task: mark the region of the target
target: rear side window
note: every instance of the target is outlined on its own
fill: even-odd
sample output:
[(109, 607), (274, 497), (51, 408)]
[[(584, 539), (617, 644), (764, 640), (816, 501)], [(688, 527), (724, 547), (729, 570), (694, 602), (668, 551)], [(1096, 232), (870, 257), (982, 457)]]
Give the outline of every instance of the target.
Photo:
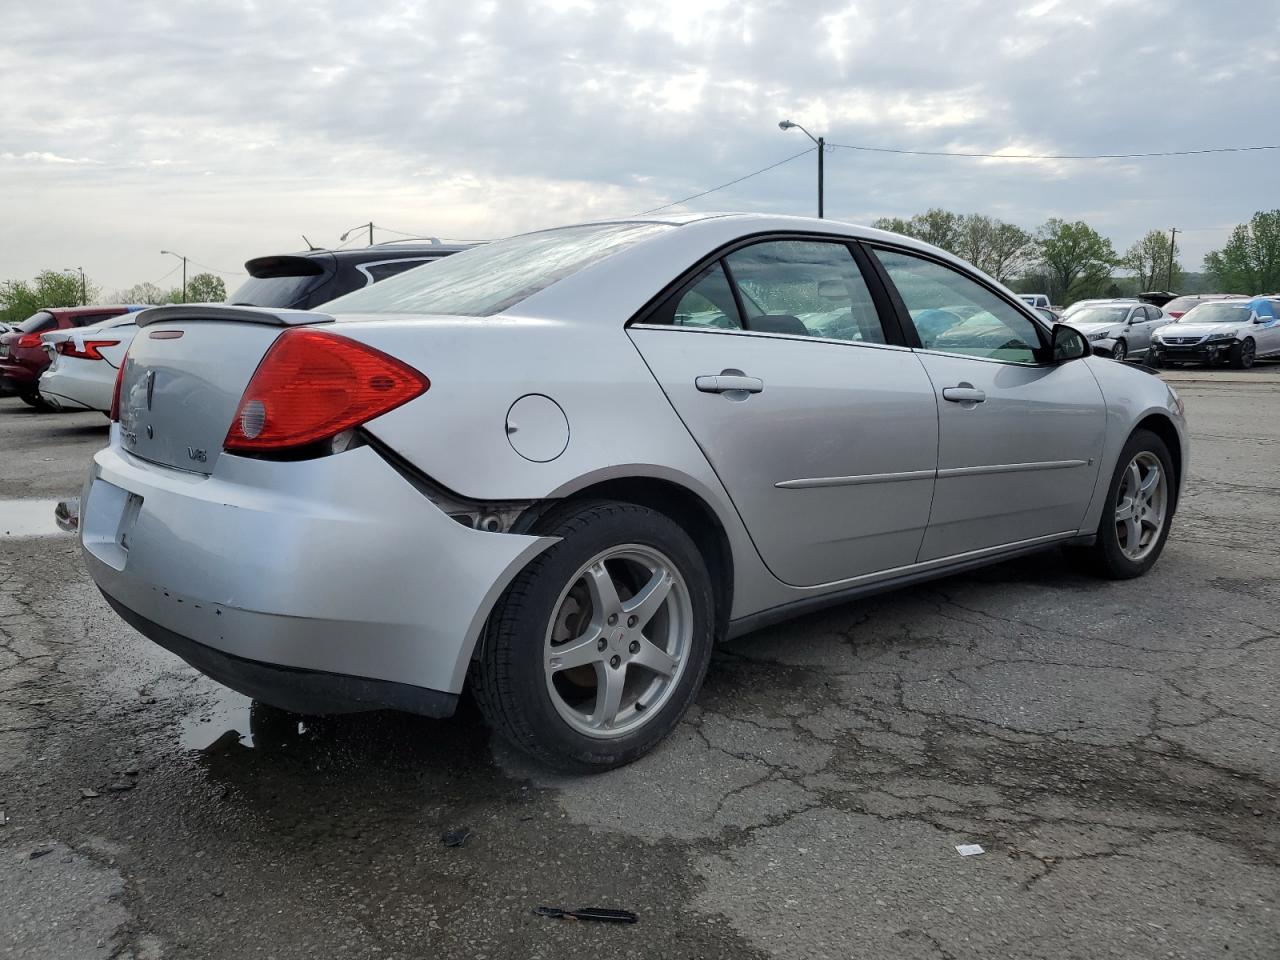
[(692, 281), (668, 298), (645, 322), (706, 329), (739, 330), (742, 325), (735, 298), (722, 264), (718, 261), (703, 271)]
[(861, 272), (848, 247), (841, 243), (800, 240), (765, 241), (732, 252), (725, 259), (730, 275), (738, 287), (745, 315), (744, 326), (750, 331), (780, 333), (882, 344), (886, 342), (876, 308)]
[(902, 298), (924, 349), (1009, 362), (1030, 364), (1037, 363), (1037, 352), (1042, 345), (1036, 324), (1017, 309), (974, 280), (942, 264), (896, 251), (873, 250)]
[(613, 223), (569, 227), (528, 234), (490, 243), (450, 256), (430, 269), (410, 271), (356, 291), (329, 303), (327, 313), (404, 314), (488, 316), (500, 313), (532, 295), (606, 257), (675, 227), (665, 223)]
[(38, 333), (56, 328), (56, 319), (49, 313), (41, 310), (17, 325), (17, 329), (24, 333)]
[(119, 315), (114, 313), (104, 314), (78, 315), (72, 318), (71, 322), (72, 326), (79, 327), (84, 327), (98, 324)]

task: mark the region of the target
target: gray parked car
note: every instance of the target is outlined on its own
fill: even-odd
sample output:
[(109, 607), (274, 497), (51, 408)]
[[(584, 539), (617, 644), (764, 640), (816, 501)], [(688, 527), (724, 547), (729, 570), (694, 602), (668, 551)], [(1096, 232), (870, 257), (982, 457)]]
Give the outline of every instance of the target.
[(595, 770), (630, 762), (660, 742), (694, 700), (716, 642), (810, 610), (1060, 545), (1073, 546), (1106, 577), (1138, 577), (1157, 560), (1169, 531), (1189, 456), (1179, 399), (1158, 377), (1095, 357), (1070, 326), (1047, 326), (1014, 294), (945, 252), (901, 236), (826, 220), (733, 215), (656, 218), (551, 229), (481, 246), (330, 302), (322, 312), (188, 305), (146, 311), (124, 366), (109, 446), (94, 456), (79, 533), (90, 574), (123, 619), (222, 683), (281, 708), (311, 713), (392, 707), (435, 716), (449, 714), (468, 685), (494, 730), (522, 749), (562, 769)]
[(1074, 312), (1063, 320), (1087, 337), (1095, 352), (1105, 353), (1117, 361), (1148, 356), (1152, 334), (1159, 327), (1170, 322), (1159, 307), (1134, 300), (1118, 299), (1093, 303)]

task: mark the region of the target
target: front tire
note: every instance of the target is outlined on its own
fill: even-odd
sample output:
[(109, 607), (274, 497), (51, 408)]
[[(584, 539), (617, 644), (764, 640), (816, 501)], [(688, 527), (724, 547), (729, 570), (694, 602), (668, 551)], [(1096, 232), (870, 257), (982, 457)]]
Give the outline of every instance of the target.
[(1252, 338), (1246, 338), (1243, 342), (1233, 345), (1229, 353), (1229, 359), (1232, 366), (1238, 369), (1248, 369), (1253, 366), (1256, 355), (1256, 344)]
[(1095, 573), (1110, 579), (1128, 579), (1144, 575), (1160, 556), (1168, 535), (1176, 505), (1176, 478), (1171, 457), (1166, 444), (1159, 436), (1149, 430), (1136, 430), (1120, 454), (1108, 491), (1106, 503), (1093, 547), (1086, 548), (1085, 557)]
[(1128, 354), (1126, 341), (1122, 339), (1117, 341), (1112, 350), (1112, 359), (1122, 363), (1126, 360)]
[(701, 685), (713, 647), (715, 615), (711, 578), (696, 545), (683, 529), (667, 516), (637, 504), (590, 501), (564, 506), (541, 520), (538, 533), (560, 539), (517, 576), (492, 612), (480, 655), (473, 661), (470, 680), (477, 704), (493, 731), (519, 749), (557, 769), (574, 772), (602, 771), (632, 762), (656, 746), (682, 718)]

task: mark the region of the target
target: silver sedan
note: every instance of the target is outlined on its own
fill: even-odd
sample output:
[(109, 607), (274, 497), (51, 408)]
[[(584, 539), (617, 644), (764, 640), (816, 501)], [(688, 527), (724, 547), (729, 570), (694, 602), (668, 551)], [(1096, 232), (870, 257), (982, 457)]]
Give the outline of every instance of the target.
[(607, 769), (640, 757), (669, 732), (697, 695), (715, 642), (809, 611), (1061, 544), (1108, 578), (1141, 576), (1162, 552), (1188, 465), (1181, 402), (1157, 377), (1094, 357), (1078, 331), (1044, 324), (1016, 295), (947, 253), (901, 236), (825, 220), (739, 215), (630, 220), (545, 230), (478, 247), (331, 302), (320, 312), (186, 305), (145, 311), (118, 381), (110, 445), (96, 455), (86, 484), (80, 532), (87, 567), (112, 606), (141, 632), (234, 690), (304, 714), (389, 708), (446, 716), (469, 686), (496, 733), (549, 764), (571, 770)]

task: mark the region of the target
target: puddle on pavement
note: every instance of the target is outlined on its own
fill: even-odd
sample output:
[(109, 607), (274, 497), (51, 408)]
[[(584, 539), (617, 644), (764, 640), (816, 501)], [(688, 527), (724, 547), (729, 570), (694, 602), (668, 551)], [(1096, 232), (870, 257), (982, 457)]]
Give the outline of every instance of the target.
[(14, 539), (64, 535), (64, 531), (60, 530), (56, 524), (54, 512), (58, 504), (59, 500), (25, 499), (0, 499), (0, 539)]
[(261, 711), (260, 705), (256, 705), (248, 698), (222, 686), (217, 686), (201, 699), (199, 706), (180, 720), (179, 739), (183, 748), (189, 750), (205, 750), (215, 743), (237, 742), (246, 747), (252, 747), (254, 730), (259, 724), (254, 722), (254, 710)]

